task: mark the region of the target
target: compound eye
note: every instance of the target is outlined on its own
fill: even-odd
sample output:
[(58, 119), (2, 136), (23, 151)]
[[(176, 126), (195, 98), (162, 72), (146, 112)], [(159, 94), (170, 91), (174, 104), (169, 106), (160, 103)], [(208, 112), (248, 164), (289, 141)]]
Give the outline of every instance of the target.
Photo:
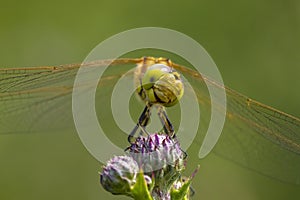
[(163, 73), (171, 73), (172, 71), (172, 70), (169, 66), (162, 64), (155, 64), (153, 65), (148, 68), (148, 71), (157, 70), (162, 72)]
[(155, 64), (151, 66), (147, 69), (147, 70), (142, 80), (142, 84), (144, 89), (150, 89), (155, 83), (157, 81), (164, 75), (172, 72), (172, 69), (169, 67), (165, 65), (161, 64)]

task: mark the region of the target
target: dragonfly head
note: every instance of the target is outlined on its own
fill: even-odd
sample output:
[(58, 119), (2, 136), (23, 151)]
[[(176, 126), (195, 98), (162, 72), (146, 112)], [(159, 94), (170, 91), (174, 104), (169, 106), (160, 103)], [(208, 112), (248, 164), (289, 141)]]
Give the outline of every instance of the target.
[(152, 104), (160, 104), (167, 107), (175, 105), (179, 101), (183, 95), (184, 90), (183, 83), (181, 79), (180, 74), (170, 67), (166, 65), (162, 64), (154, 64), (148, 68), (142, 79), (142, 85), (143, 91), (147, 101)]

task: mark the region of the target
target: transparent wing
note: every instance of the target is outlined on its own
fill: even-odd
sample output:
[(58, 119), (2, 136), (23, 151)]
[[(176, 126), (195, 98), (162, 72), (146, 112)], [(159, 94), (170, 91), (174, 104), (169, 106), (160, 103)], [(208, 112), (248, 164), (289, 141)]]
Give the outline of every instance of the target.
[[(99, 67), (109, 64), (116, 66), (116, 70), (111, 70), (102, 77), (102, 81), (98, 84), (104, 84), (108, 88), (113, 85), (114, 80), (117, 80), (123, 73), (122, 69), (126, 69), (126, 65), (131, 63), (130, 68), (134, 67), (134, 63), (137, 63), (141, 59), (119, 59), (117, 60), (106, 60), (98, 61), (82, 64), (76, 64), (57, 66), (52, 66), (25, 68), (14, 68), (0, 69), (0, 134), (19, 133), (48, 132), (64, 130), (68, 130), (74, 127), (72, 115), (72, 98), (73, 85), (76, 74), (80, 66), (85, 67)], [(107, 95), (105, 93), (101, 95)]]
[[(300, 184), (300, 120), (292, 116), (260, 103), (236, 92), (229, 88), (225, 87), (227, 98), (227, 112), (225, 125), (220, 138), (213, 151), (217, 155), (230, 160), (249, 169), (256, 171), (262, 174), (276, 179), (285, 182)], [(201, 113), (206, 113), (207, 116), (200, 125), (200, 131), (205, 132), (209, 122), (210, 104), (210, 99), (205, 84), (221, 89), (223, 86), (196, 72), (188, 68), (175, 64), (175, 68), (183, 73), (189, 80), (197, 94), (200, 107)], [(200, 145), (203, 137), (197, 136), (196, 141)]]
[[(300, 184), (300, 120), (284, 113), (250, 99), (226, 87), (227, 98), (227, 113), (225, 126), (221, 136), (213, 151), (217, 155), (230, 160), (238, 164), (267, 176), (283, 181), (296, 184)], [(0, 134), (18, 133), (49, 132), (57, 130), (69, 130), (74, 128), (72, 116), (72, 98), (73, 83), (80, 64), (52, 67), (20, 68), (0, 69)], [(104, 74), (99, 84), (102, 89), (97, 97), (98, 110), (106, 115), (98, 118), (105, 124), (113, 120), (112, 116), (108, 116), (106, 111), (110, 109), (109, 100), (113, 86), (126, 71), (142, 61), (142, 59), (119, 59), (114, 61), (110, 60), (97, 61), (84, 64), (83, 67), (96, 66), (100, 67), (110, 63), (114, 66)], [(195, 140), (195, 145), (200, 146), (209, 123), (210, 111), (211, 104), (205, 83), (222, 90), (222, 86), (206, 77), (188, 68), (176, 64), (173, 66), (186, 77), (196, 92), (201, 112), (201, 119), (198, 134)], [(186, 91), (187, 96), (190, 91)]]

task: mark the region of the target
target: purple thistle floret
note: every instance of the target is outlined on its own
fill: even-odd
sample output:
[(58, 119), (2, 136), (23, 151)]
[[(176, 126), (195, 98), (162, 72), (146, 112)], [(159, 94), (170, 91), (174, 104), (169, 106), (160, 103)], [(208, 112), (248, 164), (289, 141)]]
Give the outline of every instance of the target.
[(146, 137), (141, 137), (143, 136), (137, 138), (135, 143), (134, 143), (128, 148), (130, 154), (137, 162), (140, 168), (142, 168), (144, 172), (155, 171), (164, 168), (168, 166), (176, 167), (180, 167), (185, 157), (184, 153), (181, 149), (178, 141), (169, 137), (168, 135), (161, 135), (156, 133), (150, 135)]

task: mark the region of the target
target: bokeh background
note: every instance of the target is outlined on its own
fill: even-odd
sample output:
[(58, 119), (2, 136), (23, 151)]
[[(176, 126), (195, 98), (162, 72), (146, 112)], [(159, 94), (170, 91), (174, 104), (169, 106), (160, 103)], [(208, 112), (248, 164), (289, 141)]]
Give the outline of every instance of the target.
[[(133, 28), (147, 26), (155, 26), (169, 28), (185, 33), (205, 47), (218, 66), (226, 85), (252, 98), (296, 116), (300, 117), (300, 94), (298, 90), (300, 83), (300, 38), (300, 2), (296, 0), (285, 0), (217, 1), (213, 0), (193, 1), (76, 1), (39, 1), (35, 0), (21, 1), (1, 1), (0, 12), (0, 67), (15, 67), (64, 64), (68, 63), (81, 62), (97, 44), (112, 35)], [(101, 164), (89, 154), (80, 141), (75, 130), (64, 132), (0, 135), (0, 199), (6, 200), (25, 199), (92, 199), (126, 199), (126, 197), (113, 196), (100, 187), (98, 171), (101, 171)], [(282, 183), (243, 168), (212, 154), (199, 162), (201, 169), (197, 175), (194, 187), (196, 194), (194, 199), (274, 199), (300, 199), (300, 186)]]

